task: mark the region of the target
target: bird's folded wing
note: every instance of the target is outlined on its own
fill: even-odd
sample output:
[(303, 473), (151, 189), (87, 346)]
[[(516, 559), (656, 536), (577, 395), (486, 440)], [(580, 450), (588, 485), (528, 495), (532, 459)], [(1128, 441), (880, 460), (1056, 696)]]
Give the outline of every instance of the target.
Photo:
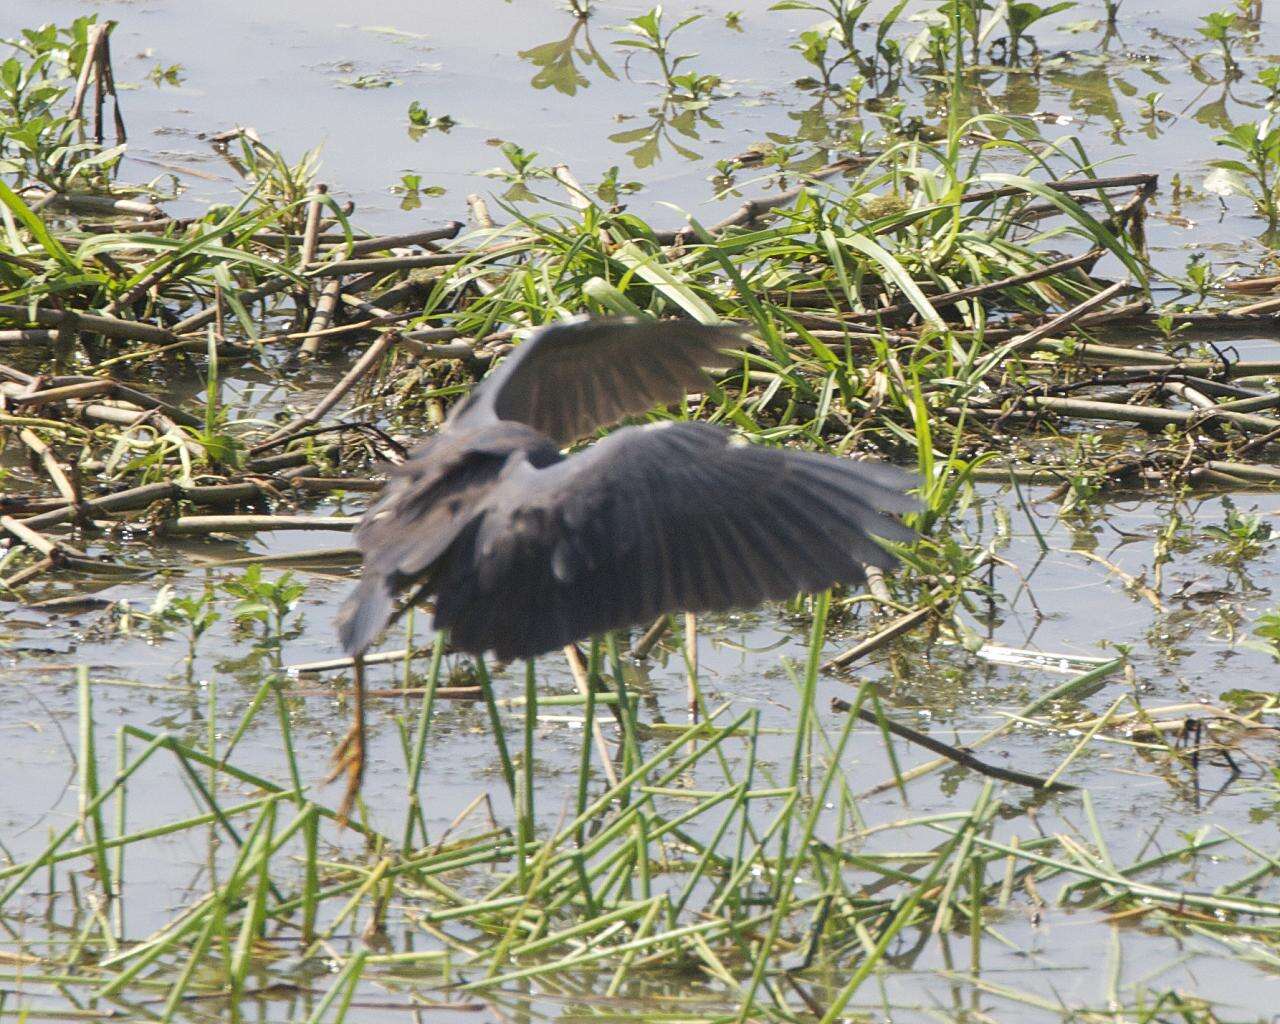
[(681, 320), (649, 321), (581, 317), (539, 328), (510, 355), (454, 414), (460, 425), (488, 417), (525, 422), (563, 446), (624, 418), (676, 400), (708, 383), (705, 368), (732, 366), (738, 361), (724, 350), (744, 347), (748, 340), (740, 327), (708, 326)]
[(491, 493), (467, 533), (460, 537), (440, 564), (436, 581), (436, 626), (449, 629), (452, 642), (466, 651), (493, 651), (504, 659), (532, 656), (603, 631), (647, 622), (664, 612), (727, 610), (864, 580), (864, 563), (889, 568), (895, 559), (871, 537), (907, 541), (913, 532), (883, 512), (904, 512), (919, 507), (905, 492), (914, 482), (907, 474), (885, 465), (737, 443), (721, 428), (699, 423), (666, 423), (621, 430), (592, 448), (545, 469), (513, 475)]

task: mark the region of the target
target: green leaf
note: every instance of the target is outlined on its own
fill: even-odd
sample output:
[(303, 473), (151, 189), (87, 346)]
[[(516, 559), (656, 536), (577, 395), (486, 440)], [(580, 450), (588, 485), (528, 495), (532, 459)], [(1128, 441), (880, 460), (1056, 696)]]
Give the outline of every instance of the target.
[(627, 242), (612, 255), (615, 260), (632, 269), (637, 276), (653, 285), (657, 290), (699, 322), (705, 324), (718, 324), (723, 320), (704, 300), (697, 295), (689, 284), (678, 279), (667, 266), (659, 262), (657, 257), (647, 254), (632, 242)]
[(584, 296), (604, 309), (616, 315), (647, 318), (647, 314), (619, 289), (611, 283), (599, 277), (593, 277), (584, 284), (582, 289)]
[(1066, 194), (1052, 189), (1041, 183), (1023, 176), (1003, 173), (989, 173), (978, 177), (981, 182), (1020, 188), (1056, 207), (1077, 222), (1091, 238), (1111, 251), (1139, 281), (1145, 281), (1147, 277), (1146, 269), (1122, 244), (1112, 231), (1096, 219)]
[(61, 244), (49, 232), (42, 221), (35, 215), (23, 200), (2, 181), (0, 181), (0, 200), (31, 234), (47, 254), (62, 264), (64, 268), (76, 272), (80, 272), (80, 267)]
[(947, 330), (946, 324), (906, 270), (894, 256), (870, 238), (859, 234), (844, 235), (840, 240), (842, 244), (860, 252), (878, 265), (885, 276), (896, 284), (926, 322), (940, 330)]

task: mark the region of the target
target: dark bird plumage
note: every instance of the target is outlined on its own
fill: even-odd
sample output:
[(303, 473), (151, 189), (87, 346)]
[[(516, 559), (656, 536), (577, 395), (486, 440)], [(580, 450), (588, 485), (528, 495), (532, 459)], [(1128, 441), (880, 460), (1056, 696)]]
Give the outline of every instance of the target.
[(391, 619), (401, 598), (435, 597), (435, 627), (448, 630), (453, 647), (476, 654), (491, 651), (502, 660), (535, 656), (607, 630), (650, 622), (663, 612), (721, 611), (864, 580), (864, 564), (890, 568), (895, 559), (871, 537), (907, 541), (913, 533), (889, 515), (918, 507), (905, 493), (913, 478), (891, 466), (742, 443), (723, 428), (699, 422), (664, 422), (620, 430), (580, 453), (564, 457), (559, 448), (592, 432), (707, 385), (705, 368), (735, 365), (739, 359), (726, 351), (746, 345), (741, 330), (682, 322), (577, 318), (538, 329), (454, 410), (443, 428), (398, 468), (355, 534), (364, 558), (363, 577), (339, 614), (339, 635), (348, 653), (361, 654)]

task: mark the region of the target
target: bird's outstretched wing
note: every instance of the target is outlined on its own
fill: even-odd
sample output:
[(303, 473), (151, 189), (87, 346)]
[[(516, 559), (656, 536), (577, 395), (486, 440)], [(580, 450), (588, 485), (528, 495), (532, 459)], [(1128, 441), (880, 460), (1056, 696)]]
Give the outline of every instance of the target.
[(664, 612), (729, 610), (864, 579), (864, 563), (889, 568), (895, 559), (871, 537), (905, 541), (915, 534), (884, 512), (903, 512), (919, 507), (905, 492), (913, 478), (889, 466), (738, 443), (725, 430), (708, 424), (676, 422), (620, 430), (588, 450), (542, 469), (527, 468), (503, 479), (438, 564), (433, 576), (436, 628), (448, 628), (453, 645), (470, 652), (492, 651), (502, 659), (533, 656), (606, 630), (647, 623)]
[(453, 417), (457, 427), (468, 427), (492, 418), (526, 423), (563, 446), (623, 418), (678, 399), (707, 383), (704, 368), (733, 366), (738, 361), (724, 350), (744, 347), (747, 337), (739, 327), (709, 326), (681, 320), (647, 321), (629, 319), (580, 317), (539, 328), (472, 392), (471, 396), (457, 407)]

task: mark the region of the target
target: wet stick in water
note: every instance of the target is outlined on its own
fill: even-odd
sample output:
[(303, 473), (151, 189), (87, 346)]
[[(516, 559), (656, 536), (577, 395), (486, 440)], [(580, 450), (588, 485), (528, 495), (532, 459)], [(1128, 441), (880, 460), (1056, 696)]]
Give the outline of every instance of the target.
[(344, 397), (360, 380), (376, 370), (385, 355), (398, 339), (392, 331), (381, 334), (344, 376), (318, 404), (277, 430), (253, 447), (252, 452), (260, 451), (285, 439), (316, 423)]
[[(582, 660), (581, 653), (576, 645), (568, 645), (564, 652), (576, 687), (587, 703), (587, 728), (596, 747), (601, 767), (611, 785), (617, 786), (618, 780), (609, 748), (602, 726), (595, 718), (596, 703), (601, 695), (597, 691), (593, 681), (599, 677)], [(593, 641), (592, 648), (593, 659), (599, 659), (599, 644)], [(584, 763), (580, 768), (584, 784), (587, 767)]]
[[(947, 744), (907, 726), (883, 714), (883, 710), (878, 707), (876, 713), (860, 709), (856, 713), (863, 721), (882, 730), (886, 735), (891, 733), (985, 776), (1036, 789), (1055, 790), (1069, 790), (1075, 788), (1057, 781), (1058, 771), (1048, 778), (981, 761), (967, 749)], [(842, 713), (855, 713), (852, 704), (840, 698), (832, 698), (832, 710)], [(895, 784), (901, 788), (903, 778), (895, 763)]]
[[(1117, 658), (1065, 682), (1036, 698), (1017, 713), (1019, 718), (1028, 718), (1049, 704), (1059, 700), (1079, 699), (1104, 685), (1106, 679), (1124, 666), (1125, 659)], [(952, 757), (943, 757), (912, 768), (902, 774), (901, 781), (910, 782), (954, 761)], [(1011, 721), (986, 731), (965, 746), (968, 750), (981, 746), (1006, 733), (1013, 726)], [(870, 795), (881, 792), (898, 784), (896, 779), (873, 786), (863, 795)]]
[(687, 709), (690, 723), (695, 724), (699, 721), (700, 699), (698, 672), (698, 649), (697, 616), (691, 612), (684, 615), (684, 655), (687, 679)]

